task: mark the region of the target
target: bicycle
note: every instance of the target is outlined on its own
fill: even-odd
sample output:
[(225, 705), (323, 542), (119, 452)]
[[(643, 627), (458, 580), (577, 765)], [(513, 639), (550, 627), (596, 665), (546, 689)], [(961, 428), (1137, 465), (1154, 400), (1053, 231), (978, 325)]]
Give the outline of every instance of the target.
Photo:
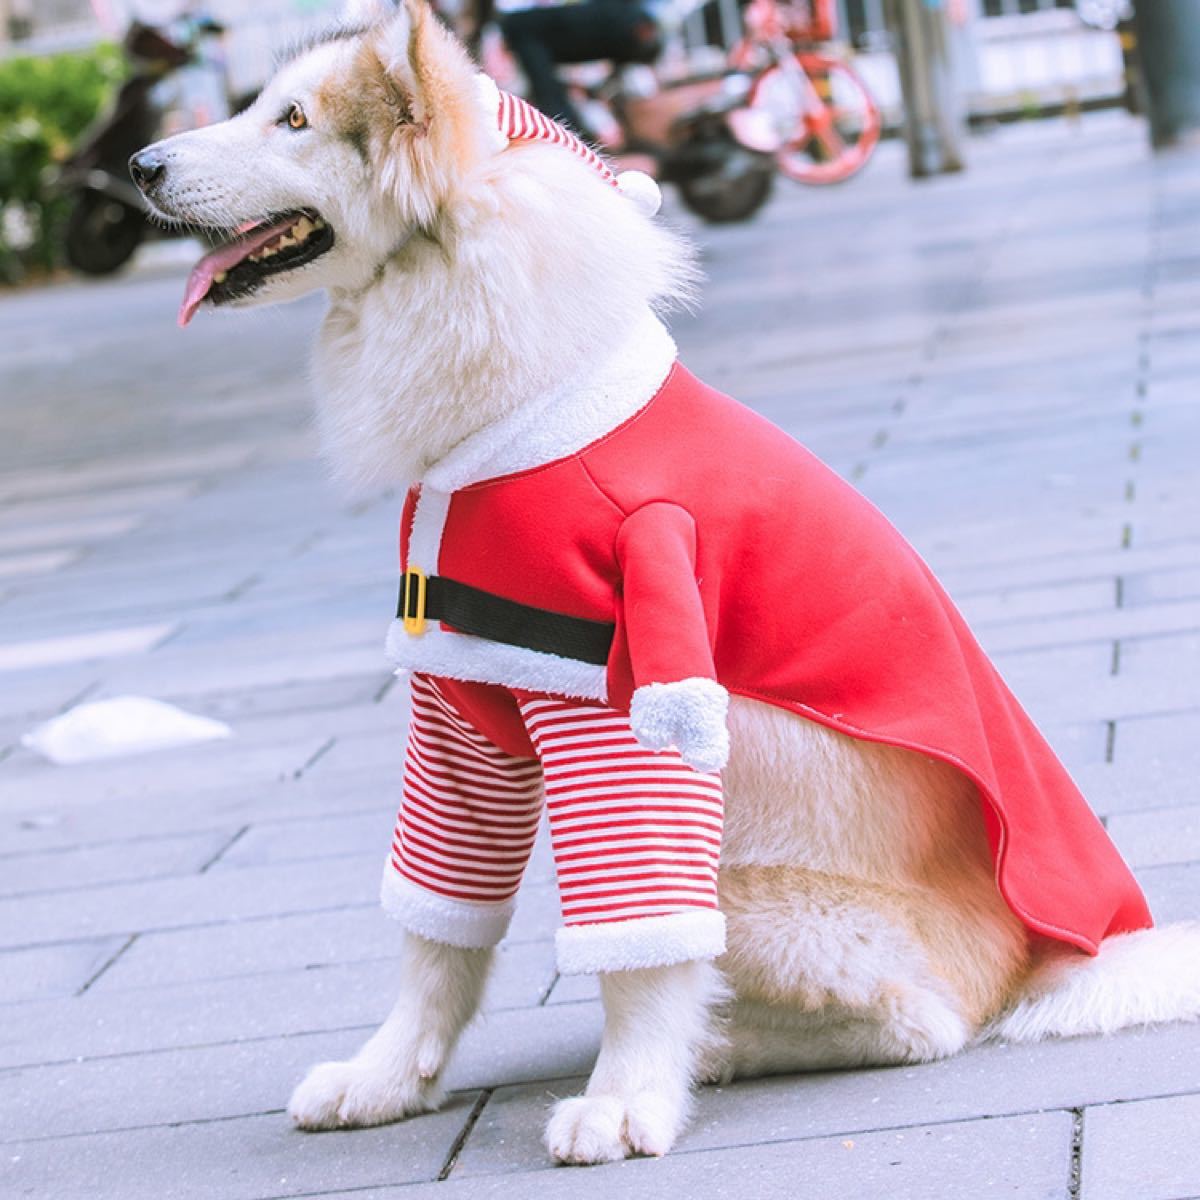
[(845, 60), (827, 49), (836, 34), (836, 0), (752, 0), (744, 12), (745, 36), (730, 52), (730, 65), (754, 77), (746, 108), (736, 116), (735, 132), (742, 143), (773, 151), (781, 173), (805, 185), (827, 185), (847, 180), (863, 168), (878, 144), (882, 126), (881, 113), (865, 84)]

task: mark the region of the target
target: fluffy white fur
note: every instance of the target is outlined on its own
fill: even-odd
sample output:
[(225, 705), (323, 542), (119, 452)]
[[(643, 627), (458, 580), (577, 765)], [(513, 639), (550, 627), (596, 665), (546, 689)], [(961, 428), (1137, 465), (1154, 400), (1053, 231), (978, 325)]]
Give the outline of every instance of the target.
[(632, 731), (641, 744), (653, 750), (677, 749), (685, 762), (699, 771), (709, 773), (720, 771), (728, 761), (730, 745), (726, 721), (729, 699), (727, 691), (716, 681), (704, 678), (691, 678), (669, 683), (654, 683), (637, 688), (632, 698), (630, 714)]
[(440, 1077), (461, 1032), (479, 1007), (494, 951), (447, 946), (406, 934), (402, 967), (403, 989), (389, 1017), (351, 1061), (324, 1063), (313, 1068), (292, 1096), (287, 1109), (295, 1124), (310, 1130), (382, 1124), (438, 1107), (444, 1098)]
[(986, 1032), (990, 1037), (1017, 1042), (1037, 1041), (1049, 1037), (1112, 1033), (1127, 1026), (1165, 1022), (1200, 1013), (1200, 922), (1187, 922), (1161, 928), (1115, 936), (1102, 943), (1096, 958), (1081, 961), (1075, 956), (1052, 950), (1032, 972), (1017, 1002), (1001, 1015)]
[[(692, 261), (679, 242), (581, 162), (552, 147), (518, 145), (500, 153), (470, 63), (416, 0), (364, 35), (324, 44), (284, 68), (247, 115), (164, 143), (168, 173), (157, 201), (176, 219), (234, 227), (272, 212), (314, 207), (337, 232), (335, 248), (308, 266), (277, 277), (252, 298), (267, 303), (325, 287), (331, 300), (317, 355), (320, 429), (335, 471), (352, 484), (409, 483), (490, 431), (517, 428), (588, 365), (602, 363), (649, 321), (649, 311), (687, 295)], [(780, 710), (736, 699), (728, 709), (727, 817), (720, 883), (727, 949), (715, 964), (697, 961), (603, 975), (606, 1032), (586, 1095), (558, 1105), (546, 1136), (551, 1153), (562, 1161), (589, 1162), (668, 1150), (684, 1124), (693, 1079), (819, 1067), (922, 1061), (950, 1054), (981, 1036), (1028, 1038), (1104, 1031), (1200, 1015), (1200, 926), (1189, 925), (1112, 940), (1096, 960), (1058, 951), (1045, 960), (998, 895), (975, 790), (957, 771), (917, 755), (847, 739)], [(393, 1014), (353, 1060), (320, 1065), (297, 1089), (288, 1111), (303, 1128), (377, 1124), (435, 1106), (444, 1062), (479, 1002), (491, 952), (443, 945), (406, 934), (403, 990)], [(689, 685), (690, 723), (682, 723), (649, 692), (639, 698), (637, 718), (647, 738), (689, 746), (714, 765), (727, 753), (715, 720), (723, 698)], [(311, 126), (294, 137), (278, 126), (277, 113), (298, 98)]]

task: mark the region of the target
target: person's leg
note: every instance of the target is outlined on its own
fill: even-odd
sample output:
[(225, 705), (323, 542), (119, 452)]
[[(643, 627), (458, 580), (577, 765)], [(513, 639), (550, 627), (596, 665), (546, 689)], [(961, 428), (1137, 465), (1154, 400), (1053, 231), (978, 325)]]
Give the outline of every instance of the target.
[(557, 73), (557, 60), (551, 45), (555, 12), (551, 9), (527, 9), (501, 15), (500, 26), (506, 43), (518, 61), (529, 85), (531, 102), (547, 115), (565, 122), (577, 130), (582, 130), (581, 119)]
[(557, 73), (557, 65), (612, 59), (620, 61), (636, 55), (635, 33), (638, 23), (646, 19), (635, 6), (598, 0), (592, 3), (522, 10), (501, 16), (501, 29), (510, 48), (521, 64), (530, 85), (532, 102), (547, 115), (564, 120), (580, 132), (584, 130), (580, 117)]

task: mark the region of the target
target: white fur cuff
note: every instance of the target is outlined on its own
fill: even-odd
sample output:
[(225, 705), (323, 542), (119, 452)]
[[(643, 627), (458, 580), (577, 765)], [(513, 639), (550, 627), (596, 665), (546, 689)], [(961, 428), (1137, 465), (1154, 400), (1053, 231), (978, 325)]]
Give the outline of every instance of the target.
[(419, 888), (397, 873), (390, 861), (385, 867), (381, 890), (381, 902), (385, 912), (410, 932), (431, 941), (467, 949), (480, 949), (493, 947), (505, 936), (515, 908), (515, 900), (499, 904), (456, 901)]
[(696, 909), (674, 914), (564, 927), (556, 933), (557, 966), (561, 974), (568, 975), (626, 970), (672, 965), (689, 961), (715, 958), (725, 951), (725, 917), (717, 909)]
[(729, 697), (725, 688), (712, 679), (695, 677), (669, 683), (653, 683), (637, 688), (633, 695), (630, 716), (632, 730), (639, 743), (651, 750), (663, 750), (674, 747), (689, 766), (706, 773), (719, 771), (727, 763), (729, 754), (729, 737), (726, 725)]

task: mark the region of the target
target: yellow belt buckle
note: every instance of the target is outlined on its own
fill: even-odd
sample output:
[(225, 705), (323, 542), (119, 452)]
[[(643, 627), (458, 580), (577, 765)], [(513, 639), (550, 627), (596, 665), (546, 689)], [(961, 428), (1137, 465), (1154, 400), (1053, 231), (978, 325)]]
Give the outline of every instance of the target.
[(427, 577), (419, 567), (409, 566), (405, 572), (404, 582), (403, 627), (408, 634), (421, 635), (425, 630), (425, 618), (427, 587)]

